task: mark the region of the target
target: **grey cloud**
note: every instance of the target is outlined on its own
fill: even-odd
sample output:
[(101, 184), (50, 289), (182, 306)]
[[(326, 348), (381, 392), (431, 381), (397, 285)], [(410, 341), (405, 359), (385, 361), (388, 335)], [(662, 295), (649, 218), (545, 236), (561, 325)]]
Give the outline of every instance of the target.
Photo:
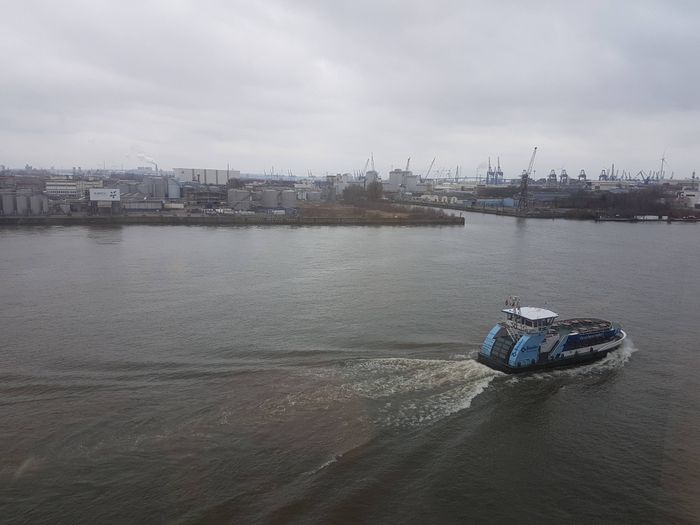
[(500, 155), (513, 174), (523, 167), (534, 144), (541, 146), (541, 167), (596, 170), (612, 161), (631, 169), (647, 168), (666, 148), (677, 172), (691, 172), (696, 161), (699, 71), (694, 64), (700, 8), (691, 2), (421, 2), (415, 1), (357, 2), (177, 2), (16, 2), (5, 8), (0, 30), (7, 45), (1, 46), (0, 164), (83, 165), (119, 164), (134, 147), (155, 157), (161, 166), (188, 165), (223, 166), (228, 162), (245, 171), (261, 171), (273, 164), (299, 172), (349, 170), (360, 167), (371, 150), (384, 170), (412, 155), (418, 168), (438, 154), (438, 163), (475, 169), (489, 155)]

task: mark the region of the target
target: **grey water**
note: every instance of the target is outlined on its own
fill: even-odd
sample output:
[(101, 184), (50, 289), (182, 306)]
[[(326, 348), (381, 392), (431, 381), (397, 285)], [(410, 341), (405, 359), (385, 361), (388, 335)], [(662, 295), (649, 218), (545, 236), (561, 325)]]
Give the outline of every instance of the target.
[[(6, 523), (460, 523), (469, 522), (700, 523), (700, 343), (700, 227), (681, 224), (621, 224), (517, 219), (473, 214), (464, 227), (115, 227), (0, 228), (0, 521)], [(619, 321), (629, 335), (623, 348), (587, 367), (516, 377), (494, 372), (473, 359), (508, 295), (519, 295), (523, 303), (550, 308), (565, 317), (590, 315)]]

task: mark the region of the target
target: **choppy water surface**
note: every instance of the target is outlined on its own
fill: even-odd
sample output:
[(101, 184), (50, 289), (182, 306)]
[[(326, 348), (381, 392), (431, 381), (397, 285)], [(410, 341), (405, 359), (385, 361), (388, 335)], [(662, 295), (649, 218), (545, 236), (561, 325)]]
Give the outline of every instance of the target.
[[(468, 215), (465, 228), (218, 228), (164, 227), (0, 229), (0, 505), (3, 523), (299, 522), (452, 523), (473, 521), (690, 523), (700, 521), (700, 401), (698, 373), (700, 302), (700, 228), (693, 225), (601, 224)], [(581, 368), (513, 377), (492, 371), (472, 360), (486, 332), (498, 318), (504, 298), (512, 294), (566, 316), (593, 315), (620, 321), (630, 337), (623, 347), (600, 362)]]

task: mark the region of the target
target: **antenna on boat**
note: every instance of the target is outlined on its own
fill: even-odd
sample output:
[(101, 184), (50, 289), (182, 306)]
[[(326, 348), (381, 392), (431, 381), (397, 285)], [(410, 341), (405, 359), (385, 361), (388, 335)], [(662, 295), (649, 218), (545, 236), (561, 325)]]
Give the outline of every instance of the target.
[(506, 301), (506, 306), (508, 306), (514, 309), (515, 310), (520, 310), (520, 300), (518, 296), (513, 296), (511, 295)]

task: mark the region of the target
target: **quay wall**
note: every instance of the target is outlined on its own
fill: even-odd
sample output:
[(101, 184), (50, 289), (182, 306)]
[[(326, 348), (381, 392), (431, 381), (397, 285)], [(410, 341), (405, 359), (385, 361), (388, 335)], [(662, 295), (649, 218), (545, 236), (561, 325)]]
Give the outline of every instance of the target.
[(400, 226), (464, 225), (466, 220), (462, 217), (396, 218), (391, 217), (381, 218), (343, 217), (338, 218), (328, 217), (294, 217), (272, 216), (167, 216), (155, 215), (150, 216), (44, 216), (0, 217), (0, 226), (93, 225), (127, 225), (131, 224), (174, 225), (308, 225), (341, 226), (380, 226), (385, 225)]

